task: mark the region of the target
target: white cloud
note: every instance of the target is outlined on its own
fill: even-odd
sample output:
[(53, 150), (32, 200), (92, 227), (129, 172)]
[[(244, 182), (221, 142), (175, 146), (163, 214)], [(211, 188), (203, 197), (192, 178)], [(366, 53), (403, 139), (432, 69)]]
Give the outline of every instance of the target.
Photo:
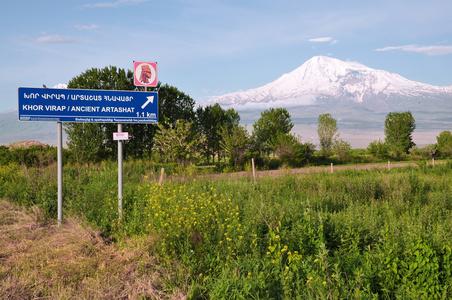
[(118, 1), (110, 2), (100, 2), (92, 4), (87, 4), (82, 7), (92, 8), (96, 7), (100, 8), (111, 7), (117, 7), (121, 5), (124, 5), (135, 4), (148, 1), (149, 0), (116, 0)]
[(376, 49), (376, 51), (390, 51), (399, 50), (403, 51), (421, 53), (426, 54), (430, 56), (435, 56), (452, 54), (452, 46), (424, 46), (410, 45), (407, 45), (403, 46), (399, 46), (387, 47)]
[(332, 41), (332, 37), (322, 37), (318, 38), (313, 38), (308, 40), (308, 41), (313, 42), (328, 42)]
[(337, 43), (338, 41), (339, 40), (335, 40), (331, 37), (322, 37), (318, 38), (312, 38), (307, 40), (310, 42), (322, 43), (329, 42), (330, 45), (333, 45)]
[(99, 28), (99, 26), (95, 24), (90, 24), (92, 25), (75, 25), (75, 28), (82, 30), (88, 30), (95, 29)]
[(57, 35), (47, 35), (49, 36), (44, 36), (37, 39), (36, 42), (41, 43), (90, 43), (89, 41), (85, 41), (76, 39), (69, 37)]

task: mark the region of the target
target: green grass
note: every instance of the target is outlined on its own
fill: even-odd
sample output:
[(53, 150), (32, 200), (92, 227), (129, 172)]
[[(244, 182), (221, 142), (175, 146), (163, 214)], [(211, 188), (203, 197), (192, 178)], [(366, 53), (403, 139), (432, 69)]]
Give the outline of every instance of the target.
[[(160, 265), (173, 275), (164, 283), (165, 289), (178, 291), (183, 286), (191, 299), (428, 299), (439, 298), (446, 299), (452, 297), (452, 163), (431, 166), (420, 163), (417, 167), (365, 170), (350, 170), (259, 178), (255, 181), (248, 177), (226, 178), (215, 180), (195, 179), (195, 169), (182, 173), (175, 166), (161, 186), (157, 185), (160, 166), (155, 168), (150, 165), (129, 163), (125, 164), (124, 216), (118, 219), (115, 164), (107, 163), (88, 169), (67, 167), (65, 171), (65, 211), (84, 216), (94, 226), (102, 230), (118, 243), (133, 237), (142, 238), (152, 235), (153, 241), (145, 250), (157, 257)], [(54, 171), (51, 167), (32, 171), (12, 165), (1, 169), (0, 177), (2, 196), (23, 204), (37, 204), (52, 216), (55, 199)]]

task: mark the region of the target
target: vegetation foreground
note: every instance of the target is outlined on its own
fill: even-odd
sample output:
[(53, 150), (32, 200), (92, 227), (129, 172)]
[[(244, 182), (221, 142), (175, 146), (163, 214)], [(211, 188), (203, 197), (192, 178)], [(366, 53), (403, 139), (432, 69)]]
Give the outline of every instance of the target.
[(92, 229), (77, 218), (72, 217), (66, 220), (64, 227), (58, 229), (54, 221), (49, 222), (36, 207), (28, 211), (3, 199), (0, 203), (0, 255), (1, 259), (0, 272), (0, 299), (123, 299), (145, 297), (153, 298), (184, 299), (184, 295), (174, 290), (171, 295), (167, 295), (161, 287), (163, 279), (167, 276), (162, 269), (155, 264), (155, 259), (145, 250), (144, 244), (152, 242), (149, 238), (139, 239), (126, 239), (126, 247), (119, 247), (103, 237), (99, 231)]
[[(194, 169), (173, 169), (162, 185), (158, 184), (160, 166), (151, 166), (141, 161), (124, 165), (124, 216), (118, 219), (116, 167), (114, 163), (105, 163), (87, 168), (67, 166), (65, 170), (64, 203), (65, 223), (60, 230), (45, 223), (55, 221), (56, 208), (56, 171), (54, 165), (33, 169), (13, 164), (0, 168), (0, 196), (27, 207), (39, 206), (42, 214), (34, 214), (35, 226), (19, 229), (6, 229), (14, 209), (2, 203), (1, 234), (12, 236), (14, 246), (0, 245), (1, 268), (0, 275), (1, 297), (20, 298), (109, 298), (113, 297), (154, 298), (231, 299), (446, 299), (452, 298), (452, 163), (431, 166), (421, 162), (416, 167), (312, 173), (259, 178), (255, 181), (250, 177), (217, 179), (196, 178)], [(51, 239), (32, 247), (37, 237), (25, 238), (33, 232), (42, 237), (57, 233), (60, 244)], [(109, 239), (107, 240), (79, 225), (69, 214), (83, 219)], [(74, 238), (81, 241), (71, 250), (67, 240), (71, 230), (80, 234)], [(12, 294), (11, 286), (18, 283), (27, 288), (27, 294)], [(65, 246), (67, 255), (60, 255)]]

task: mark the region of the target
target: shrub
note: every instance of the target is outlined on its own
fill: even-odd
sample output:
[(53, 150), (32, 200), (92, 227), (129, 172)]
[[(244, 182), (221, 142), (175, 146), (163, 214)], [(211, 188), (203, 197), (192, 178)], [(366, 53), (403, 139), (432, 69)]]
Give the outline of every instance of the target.
[(435, 156), (436, 156), (437, 151), (436, 146), (435, 144), (430, 144), (421, 148), (420, 151), (422, 152), (423, 156), (427, 158), (431, 158)]
[(436, 145), (434, 144), (430, 144), (420, 148), (418, 146), (414, 146), (411, 148), (409, 150), (410, 155), (421, 156), (425, 157), (426, 158), (431, 158), (435, 156), (436, 156), (437, 149), (436, 151)]
[(379, 140), (375, 140), (371, 142), (367, 148), (368, 153), (378, 159), (388, 157), (389, 155), (389, 147), (385, 142), (380, 139)]
[(301, 137), (296, 137), (295, 135), (287, 134), (278, 134), (271, 142), (272, 146), (275, 150), (275, 154), (278, 156), (282, 163), (287, 165), (291, 167), (300, 167), (307, 164), (311, 157), (313, 152), (310, 144), (303, 144), (301, 141)]
[(351, 150), (351, 146), (348, 142), (341, 139), (337, 139), (334, 144), (333, 149), (335, 151), (339, 158), (340, 159), (344, 160), (348, 158)]

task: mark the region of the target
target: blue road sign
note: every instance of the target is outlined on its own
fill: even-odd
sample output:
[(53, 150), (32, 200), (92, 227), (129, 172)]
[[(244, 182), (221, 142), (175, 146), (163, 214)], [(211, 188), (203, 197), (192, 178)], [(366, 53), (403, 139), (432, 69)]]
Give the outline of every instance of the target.
[(123, 91), (109, 90), (95, 90), (61, 89), (33, 88), (18, 87), (18, 113), (19, 121), (39, 121), (72, 122), (113, 123), (158, 123), (158, 93), (154, 92)]

